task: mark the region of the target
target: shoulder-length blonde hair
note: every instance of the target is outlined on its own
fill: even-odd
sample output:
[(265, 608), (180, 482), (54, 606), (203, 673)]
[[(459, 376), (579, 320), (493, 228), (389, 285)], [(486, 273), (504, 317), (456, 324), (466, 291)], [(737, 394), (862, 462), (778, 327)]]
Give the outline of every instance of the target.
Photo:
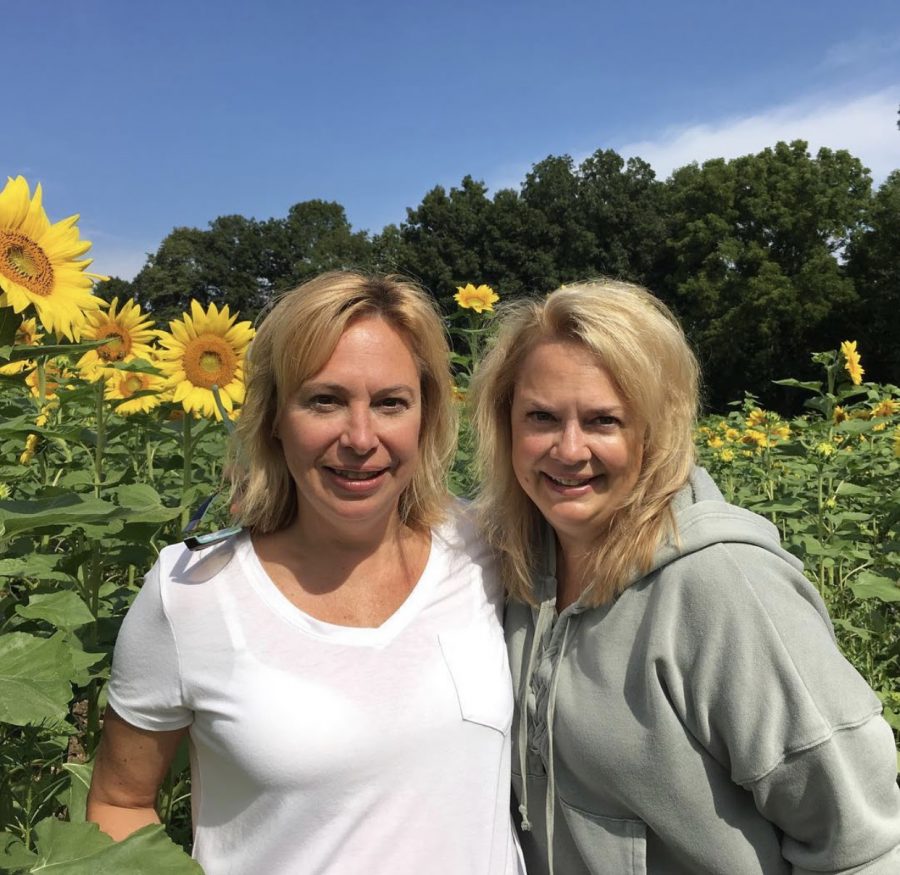
[(394, 276), (371, 276), (349, 271), (327, 272), (283, 295), (261, 323), (249, 349), (246, 364), (246, 396), (230, 451), (232, 505), (236, 507), (236, 522), (256, 532), (265, 533), (282, 529), (291, 523), (298, 512), (295, 487), (274, 428), (288, 397), (325, 365), (350, 322), (366, 316), (378, 316), (400, 332), (412, 352), (419, 371), (422, 402), (422, 415), (419, 439), (419, 457), (413, 479), (400, 498), (401, 521), (418, 529), (432, 526), (442, 519), (447, 499), (446, 477), (456, 444), (456, 419), (452, 402), (448, 343), (444, 326), (434, 301), (413, 282)]
[(582, 345), (610, 375), (631, 410), (643, 427), (643, 456), (639, 478), (631, 494), (615, 512), (605, 536), (595, 545), (589, 567), (591, 584), (582, 599), (593, 606), (606, 603), (624, 590), (640, 572), (648, 570), (661, 539), (675, 527), (669, 502), (687, 480), (695, 458), (693, 430), (697, 415), (699, 374), (698, 364), (675, 317), (662, 302), (640, 286), (609, 280), (569, 284), (541, 299), (517, 300), (501, 309), (499, 334), (475, 373), (472, 390), (472, 412), (477, 444), (476, 461), (481, 484), (476, 506), (485, 534), (501, 555), (506, 585), (512, 597), (534, 603), (532, 577), (539, 568), (544, 525), (542, 516), (518, 483), (511, 462), (511, 408), (518, 374), (525, 359), (540, 341), (564, 340)]

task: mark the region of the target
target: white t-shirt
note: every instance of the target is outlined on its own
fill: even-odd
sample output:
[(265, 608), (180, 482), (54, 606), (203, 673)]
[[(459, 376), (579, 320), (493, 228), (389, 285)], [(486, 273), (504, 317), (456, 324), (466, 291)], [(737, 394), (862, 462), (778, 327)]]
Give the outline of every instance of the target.
[(195, 554), (178, 545), (164, 549), (125, 619), (116, 645), (108, 702), (127, 722), (150, 731), (190, 727), (193, 797), (194, 855), (209, 875), (284, 875), (296, 873), (344, 875), (511, 875), (524, 872), (510, 817), (510, 734), (513, 698), (501, 623), (502, 597), (494, 562), (468, 522), (458, 518), (433, 532), (429, 559), (420, 580), (398, 611), (378, 628), (343, 627), (316, 620), (293, 605), (266, 575), (246, 533)]

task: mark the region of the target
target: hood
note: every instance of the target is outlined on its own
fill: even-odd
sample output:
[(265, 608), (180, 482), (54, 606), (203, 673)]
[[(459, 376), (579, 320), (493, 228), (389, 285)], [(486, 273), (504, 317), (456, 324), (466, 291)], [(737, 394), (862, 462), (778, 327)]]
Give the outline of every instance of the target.
[(781, 547), (780, 534), (776, 526), (758, 514), (727, 503), (715, 483), (705, 469), (695, 467), (685, 485), (673, 499), (672, 507), (676, 523), (676, 531), (663, 542), (657, 551), (650, 569), (638, 576), (643, 577), (687, 555), (715, 544), (740, 543), (756, 546), (776, 555), (797, 569), (802, 571), (802, 562)]

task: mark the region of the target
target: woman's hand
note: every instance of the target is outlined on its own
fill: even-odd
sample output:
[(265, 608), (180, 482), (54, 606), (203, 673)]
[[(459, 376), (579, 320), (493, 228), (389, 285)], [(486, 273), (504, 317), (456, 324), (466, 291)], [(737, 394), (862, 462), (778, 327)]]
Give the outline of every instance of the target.
[(159, 788), (169, 768), (187, 728), (169, 731), (149, 731), (135, 727), (118, 716), (110, 707), (106, 709), (103, 732), (94, 766), (92, 781), (87, 802), (87, 819), (98, 824), (101, 829), (117, 841), (122, 839), (144, 826), (160, 822), (155, 806)]

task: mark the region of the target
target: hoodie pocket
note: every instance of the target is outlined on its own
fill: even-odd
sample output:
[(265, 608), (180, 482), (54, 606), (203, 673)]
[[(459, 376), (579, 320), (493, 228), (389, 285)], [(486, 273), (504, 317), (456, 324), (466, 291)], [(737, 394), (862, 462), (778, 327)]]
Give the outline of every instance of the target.
[(587, 812), (558, 799), (573, 841), (587, 870), (592, 875), (611, 873), (618, 875), (646, 875), (646, 826), (641, 820), (633, 819), (612, 818)]
[(439, 634), (439, 640), (442, 654), (455, 688), (462, 719), (495, 729), (505, 735), (510, 731), (513, 714), (512, 684), (505, 642), (499, 631), (483, 629), (457, 630)]

